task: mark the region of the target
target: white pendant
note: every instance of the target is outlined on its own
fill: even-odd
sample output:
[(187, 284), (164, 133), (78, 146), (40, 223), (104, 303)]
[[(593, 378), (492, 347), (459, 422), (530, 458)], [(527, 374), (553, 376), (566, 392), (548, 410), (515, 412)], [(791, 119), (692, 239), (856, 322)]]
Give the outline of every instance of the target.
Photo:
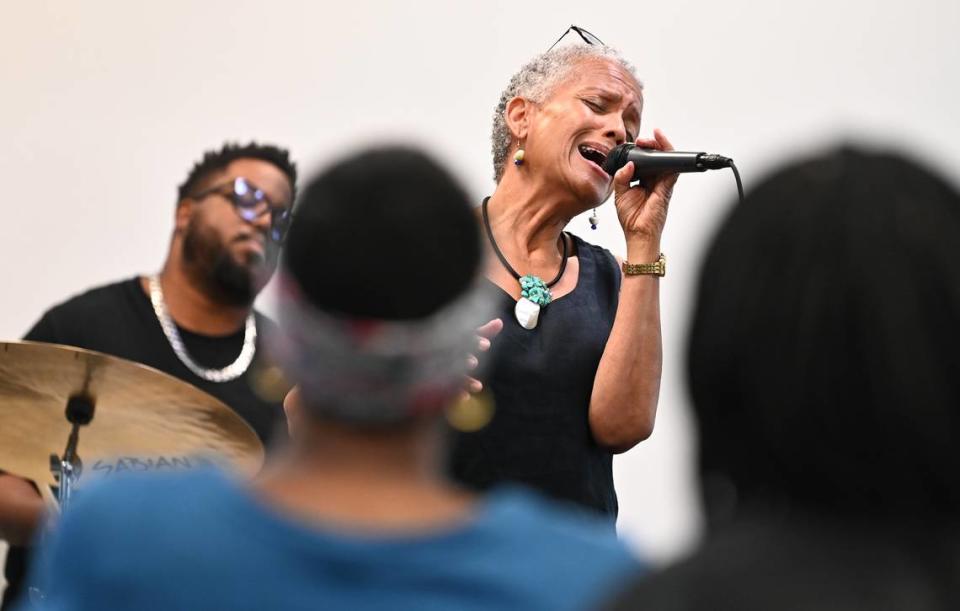
[(524, 328), (530, 330), (534, 329), (538, 323), (539, 314), (541, 307), (525, 297), (521, 297), (517, 302), (515, 308), (515, 316), (519, 324)]

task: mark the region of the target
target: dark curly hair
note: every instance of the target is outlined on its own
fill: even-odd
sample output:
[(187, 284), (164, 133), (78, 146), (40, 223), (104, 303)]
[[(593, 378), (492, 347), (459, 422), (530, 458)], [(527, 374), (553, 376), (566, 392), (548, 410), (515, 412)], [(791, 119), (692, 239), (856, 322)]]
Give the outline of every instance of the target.
[(296, 199), (297, 181), (297, 174), (296, 165), (291, 161), (288, 150), (267, 144), (260, 144), (252, 141), (244, 145), (227, 142), (218, 150), (206, 151), (200, 161), (196, 162), (185, 180), (178, 188), (178, 202), (195, 193), (200, 185), (213, 173), (223, 170), (232, 162), (238, 159), (255, 159), (269, 162), (281, 170), (287, 177), (290, 183), (292, 200)]

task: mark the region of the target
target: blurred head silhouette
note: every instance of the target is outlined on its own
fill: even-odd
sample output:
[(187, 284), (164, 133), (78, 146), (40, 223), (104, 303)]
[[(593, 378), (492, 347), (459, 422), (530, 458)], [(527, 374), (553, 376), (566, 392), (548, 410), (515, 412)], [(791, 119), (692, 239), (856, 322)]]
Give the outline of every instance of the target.
[(953, 471), (960, 459), (960, 357), (960, 195), (942, 179), (901, 155), (840, 148), (779, 170), (762, 182), (723, 222), (702, 268), (688, 351), (690, 385), (700, 428), (700, 465), (708, 516), (717, 522), (748, 511), (783, 507), (892, 518), (954, 518), (960, 510), (960, 482)]
[(484, 321), (485, 309), (476, 288), (482, 254), (478, 231), (467, 195), (448, 172), (423, 153), (399, 146), (361, 151), (327, 168), (306, 185), (296, 208), (285, 247), (278, 312), (281, 335), (275, 346), (279, 359), (299, 389), (287, 403), (301, 406), (310, 420), (365, 428), (398, 425), (438, 415), (462, 388), (467, 370), (467, 356), (475, 346), (474, 328)]

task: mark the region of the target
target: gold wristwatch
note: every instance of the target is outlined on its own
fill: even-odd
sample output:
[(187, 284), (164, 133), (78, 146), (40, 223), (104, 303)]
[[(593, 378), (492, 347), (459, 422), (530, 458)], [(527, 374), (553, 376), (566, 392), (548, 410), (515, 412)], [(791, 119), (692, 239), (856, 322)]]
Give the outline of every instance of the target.
[(623, 272), (626, 276), (643, 275), (653, 275), (659, 277), (665, 276), (666, 270), (666, 259), (664, 254), (660, 253), (658, 259), (652, 263), (632, 264), (626, 261), (622, 263)]

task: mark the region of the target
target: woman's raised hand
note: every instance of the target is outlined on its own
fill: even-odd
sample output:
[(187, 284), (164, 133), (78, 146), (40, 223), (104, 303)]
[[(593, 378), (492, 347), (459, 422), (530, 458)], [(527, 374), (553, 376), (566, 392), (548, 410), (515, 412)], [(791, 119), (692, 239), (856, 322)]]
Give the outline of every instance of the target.
[[(665, 224), (669, 202), (679, 174), (657, 174), (631, 188), (630, 184), (634, 171), (634, 162), (628, 162), (614, 176), (615, 207), (629, 246), (631, 242), (637, 240), (654, 244), (658, 249), (661, 235)], [(639, 147), (667, 151), (675, 150), (661, 130), (655, 128), (653, 139), (638, 138), (634, 143)]]

